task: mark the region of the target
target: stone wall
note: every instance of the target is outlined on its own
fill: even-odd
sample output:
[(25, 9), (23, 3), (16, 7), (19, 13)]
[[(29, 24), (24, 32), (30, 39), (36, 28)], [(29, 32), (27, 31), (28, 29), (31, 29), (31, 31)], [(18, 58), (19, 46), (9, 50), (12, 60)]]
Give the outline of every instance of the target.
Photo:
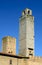
[(28, 65), (42, 65), (42, 57), (31, 57), (28, 61)]
[(42, 65), (42, 57), (30, 57), (29, 59), (23, 58), (18, 58), (17, 56), (17, 58), (14, 56), (15, 57), (5, 56), (0, 55), (0, 65)]

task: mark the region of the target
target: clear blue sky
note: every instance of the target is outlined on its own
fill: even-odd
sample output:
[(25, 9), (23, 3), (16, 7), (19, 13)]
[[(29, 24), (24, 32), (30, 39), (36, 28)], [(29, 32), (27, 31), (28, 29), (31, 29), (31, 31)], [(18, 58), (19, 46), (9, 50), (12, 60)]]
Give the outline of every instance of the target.
[[(17, 50), (18, 48), (18, 33), (19, 29), (18, 31), (19, 27), (19, 18), (21, 15), (22, 10), (25, 10), (23, 9), (28, 8), (32, 10), (33, 11), (33, 15), (35, 18), (34, 23), (35, 31), (34, 29), (35, 33), (35, 55), (38, 56), (42, 56), (42, 0), (0, 0), (0, 52), (2, 49), (2, 38), (5, 36), (9, 36), (7, 35), (15, 37), (17, 40)], [(17, 52), (18, 54), (18, 51)]]

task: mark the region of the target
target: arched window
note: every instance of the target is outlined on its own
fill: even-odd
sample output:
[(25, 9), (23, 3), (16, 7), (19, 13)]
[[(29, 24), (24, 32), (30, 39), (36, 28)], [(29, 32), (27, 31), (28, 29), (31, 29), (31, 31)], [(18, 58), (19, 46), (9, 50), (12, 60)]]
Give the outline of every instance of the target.
[(28, 14), (30, 14), (30, 11), (28, 11)]

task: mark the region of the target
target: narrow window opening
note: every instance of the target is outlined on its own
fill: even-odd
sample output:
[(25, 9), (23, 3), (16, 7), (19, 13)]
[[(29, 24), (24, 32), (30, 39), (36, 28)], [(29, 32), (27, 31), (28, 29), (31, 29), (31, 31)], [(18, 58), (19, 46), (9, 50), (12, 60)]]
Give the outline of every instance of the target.
[(32, 56), (34, 55), (32, 54), (28, 54)]
[(28, 48), (29, 50), (29, 55), (32, 56), (33, 56), (33, 48)]
[(11, 51), (7, 52), (10, 53), (14, 53)]
[(28, 11), (28, 14), (30, 14), (30, 11)]
[(7, 52), (10, 53), (10, 52), (11, 51)]
[(10, 60), (10, 64), (12, 64), (12, 60)]
[(33, 50), (33, 48), (28, 48), (29, 50)]

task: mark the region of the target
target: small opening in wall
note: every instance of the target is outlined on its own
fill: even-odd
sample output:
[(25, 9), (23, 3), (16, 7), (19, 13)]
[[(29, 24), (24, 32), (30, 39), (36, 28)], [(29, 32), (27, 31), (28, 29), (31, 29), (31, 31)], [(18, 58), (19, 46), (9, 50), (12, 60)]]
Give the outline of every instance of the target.
[(11, 51), (7, 52), (10, 53), (14, 53)]
[(29, 50), (33, 50), (33, 48), (28, 48)]
[(30, 14), (30, 11), (28, 11), (28, 14)]
[(12, 64), (12, 60), (10, 60), (10, 64)]
[(8, 53), (10, 53), (9, 51)]
[(32, 54), (28, 54), (32, 56), (34, 55)]

